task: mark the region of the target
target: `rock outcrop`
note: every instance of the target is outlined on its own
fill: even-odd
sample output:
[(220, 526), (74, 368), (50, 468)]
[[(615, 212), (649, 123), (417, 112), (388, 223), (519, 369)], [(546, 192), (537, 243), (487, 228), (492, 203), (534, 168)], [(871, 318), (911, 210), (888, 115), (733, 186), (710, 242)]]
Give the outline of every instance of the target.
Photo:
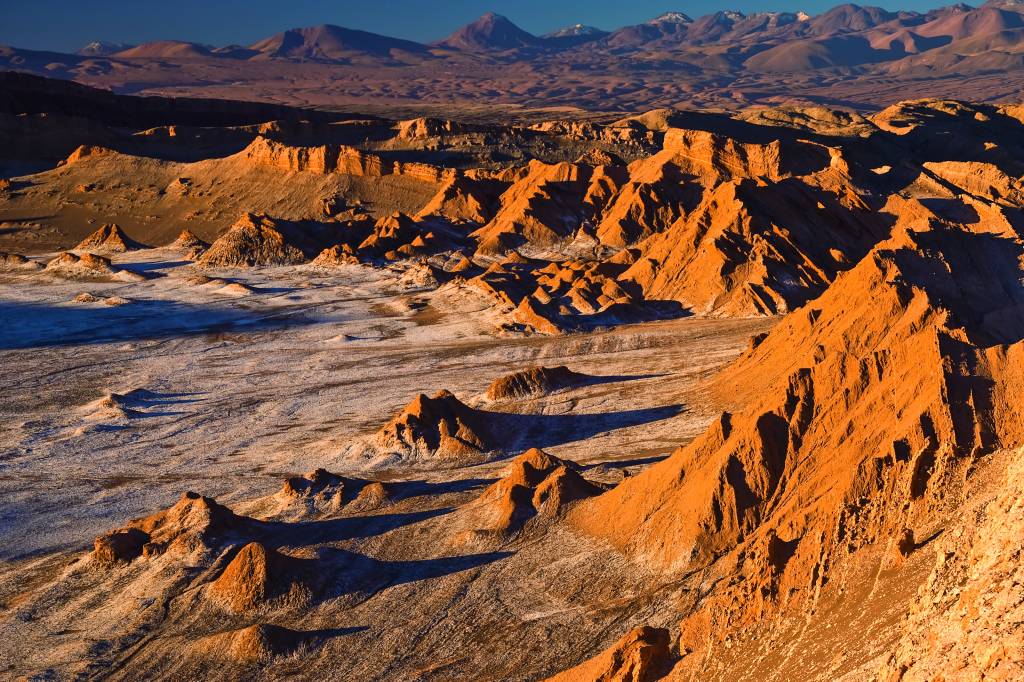
[(642, 300), (635, 297), (619, 283), (618, 276), (625, 270), (624, 266), (611, 262), (597, 262), (572, 259), (559, 262), (551, 262), (539, 267), (532, 263), (516, 263), (512, 261), (492, 265), (481, 274), (468, 280), (468, 284), (484, 292), (498, 305), (510, 312), (513, 321), (528, 330), (544, 334), (553, 334), (584, 329), (598, 325), (638, 320), (657, 313), (644, 307)]
[(305, 261), (306, 257), (302, 250), (290, 243), (276, 221), (264, 215), (245, 214), (223, 235), (216, 240), (197, 260), (198, 264), (213, 267), (243, 267), (297, 264)]
[(496, 379), (489, 387), (486, 394), (488, 399), (493, 401), (542, 396), (560, 390), (585, 384), (588, 379), (587, 375), (577, 373), (564, 366), (554, 367), (531, 367)]
[(354, 501), (366, 498), (378, 498), (384, 495), (384, 486), (378, 482), (372, 482), (364, 479), (341, 476), (321, 468), (303, 475), (287, 478), (278, 495), (286, 499), (305, 502), (315, 505), (319, 508), (330, 507), (337, 510)]
[(75, 247), (75, 251), (83, 251), (95, 253), (122, 253), (133, 250), (141, 249), (147, 247), (129, 238), (118, 224), (105, 224), (84, 239)]
[(306, 641), (304, 634), (284, 627), (261, 623), (207, 637), (197, 642), (195, 646), (198, 652), (204, 655), (219, 658), (242, 664), (265, 664), (275, 658), (288, 655), (294, 651)]
[(536, 246), (550, 246), (571, 236), (581, 225), (585, 217), (579, 214), (592, 172), (592, 167), (567, 163), (547, 164), (533, 160), (521, 172), (509, 188), (500, 195), (500, 207), (488, 223), (472, 234), (478, 241), (478, 253), (500, 253), (528, 244)]
[(1013, 232), (998, 234), (938, 223), (915, 230), (902, 229), (838, 279), (822, 296), (790, 316), (723, 374), (719, 389), (748, 407), (738, 414), (723, 414), (701, 438), (607, 493), (576, 508), (569, 517), (578, 528), (607, 539), (631, 555), (673, 571), (713, 570), (721, 577), (743, 575), (742, 580), (727, 580), (705, 597), (696, 616), (716, 622), (714, 642), (774, 611), (799, 609), (848, 556), (867, 545), (901, 542), (906, 529), (933, 524), (945, 503), (957, 493), (972, 462), (996, 448), (1024, 443), (1024, 417), (1014, 396), (1024, 380), (1024, 289), (1021, 285), (1022, 242)]
[(176, 238), (167, 248), (192, 253), (205, 251), (210, 245), (196, 236), (194, 233), (187, 229), (183, 229)]
[(325, 268), (342, 266), (343, 265), (357, 265), (361, 262), (356, 254), (355, 250), (347, 244), (342, 244), (326, 248), (311, 262), (311, 265)]
[(841, 271), (847, 269), (888, 233), (884, 220), (863, 208), (849, 209), (832, 196), (795, 179), (768, 183), (762, 180), (737, 180), (720, 183), (687, 215), (644, 243), (641, 257), (619, 278), (639, 286), (647, 298), (676, 300), (696, 312), (723, 315), (779, 314), (795, 308), (821, 293)]
[(471, 506), (478, 520), (478, 530), (486, 530), (503, 534), (515, 532), (532, 518), (552, 519), (561, 516), (574, 502), (600, 494), (604, 489), (589, 482), (579, 473), (577, 465), (553, 456), (539, 449), (534, 448), (519, 456), (511, 463), (505, 475), (485, 490)]
[(466, 405), (450, 392), (443, 389), (431, 397), (421, 393), (375, 435), (374, 442), (380, 450), (399, 452), (421, 457), (457, 458), (478, 457), (499, 447), (486, 420), (479, 411)]
[(640, 626), (633, 629), (607, 650), (577, 666), (547, 678), (545, 682), (652, 682), (663, 678), (669, 672), (674, 658), (670, 646), (670, 634), (667, 629)]
[(137, 273), (115, 267), (108, 258), (90, 253), (75, 254), (70, 252), (65, 252), (48, 262), (44, 269), (46, 274), (66, 279), (103, 281), (108, 280), (132, 282), (143, 281), (146, 277)]
[(42, 269), (43, 265), (22, 255), (18, 254), (0, 251), (0, 270), (19, 270), (32, 271)]
[(239, 613), (254, 609), (273, 602), (287, 602), (293, 606), (308, 598), (309, 589), (304, 580), (310, 572), (309, 562), (284, 555), (257, 542), (250, 542), (241, 549), (207, 589), (208, 596), (229, 611)]
[(128, 563), (141, 556), (150, 557), (166, 553), (183, 555), (205, 550), (230, 537), (252, 529), (257, 522), (237, 515), (211, 498), (188, 491), (170, 508), (147, 517), (134, 520), (121, 528), (96, 538), (93, 555), (100, 564)]
[(900, 628), (902, 635), (878, 672), (877, 679), (916, 681), (943, 679), (1017, 679), (1024, 675), (1024, 662), (1018, 654), (1024, 644), (1024, 628), (1021, 617), (1024, 601), (1020, 586), (1024, 580), (1024, 565), (1020, 539), (1024, 530), (1024, 452), (1016, 452), (1000, 482), (999, 493), (980, 510), (976, 521), (968, 516), (966, 527), (943, 539), (935, 554), (934, 566)]

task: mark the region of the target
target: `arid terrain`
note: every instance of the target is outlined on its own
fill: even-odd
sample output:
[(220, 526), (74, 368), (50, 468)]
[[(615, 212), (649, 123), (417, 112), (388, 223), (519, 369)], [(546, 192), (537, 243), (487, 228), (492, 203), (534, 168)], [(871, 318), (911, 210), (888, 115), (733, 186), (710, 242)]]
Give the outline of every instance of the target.
[[(25, 680), (138, 679), (536, 680), (649, 682), (655, 680), (1011, 680), (1024, 678), (1024, 407), (1024, 112), (1011, 77), (982, 99), (879, 97), (873, 88), (854, 107), (788, 102), (779, 106), (684, 107), (649, 81), (605, 106), (543, 90), (442, 117), (411, 89), (374, 108), (269, 89), (221, 73), (233, 86), (163, 84), (156, 75), (181, 58), (197, 73), (332, 69), (331, 59), (415, 75), (413, 60), (453, 59), (469, 68), (505, 58), (526, 82), (588, 49), (626, 58), (629, 40), (707, 50), (689, 18), (669, 17), (642, 30), (530, 37), (488, 18), (430, 47), (395, 40), (371, 65), (320, 36), (278, 37), (235, 51), (147, 45), (78, 57), (46, 78), (22, 70), (0, 73), (0, 678)], [(737, 16), (713, 40), (758, 46), (742, 64), (769, 73), (793, 45), (862, 41), (940, 59), (952, 16), (972, 29), (998, 15), (1008, 56), (1018, 10), (991, 5), (916, 14), (845, 8), (846, 28), (801, 16), (748, 26)], [(882, 87), (878, 69), (908, 70), (919, 56), (867, 57), (840, 80)], [(132, 78), (153, 84), (146, 92), (199, 97), (135, 97)], [(365, 51), (379, 50), (379, 40), (358, 36)]]

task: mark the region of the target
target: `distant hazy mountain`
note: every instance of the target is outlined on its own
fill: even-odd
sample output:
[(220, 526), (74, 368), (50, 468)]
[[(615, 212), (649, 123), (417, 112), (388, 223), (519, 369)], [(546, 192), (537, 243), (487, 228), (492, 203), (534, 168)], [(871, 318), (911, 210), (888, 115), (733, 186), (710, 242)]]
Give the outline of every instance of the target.
[(789, 12), (742, 12), (724, 9), (696, 18), (675, 10), (608, 33), (582, 22), (537, 37), (499, 14), (487, 13), (432, 45), (333, 25), (290, 29), (251, 44), (213, 47), (190, 42), (166, 40), (132, 46), (100, 42), (89, 44), (76, 55), (0, 47), (0, 68), (68, 78), (103, 87), (161, 91), (174, 87), (184, 94), (237, 95), (247, 88), (299, 102), (343, 100), (450, 101), (475, 97), (496, 98), (512, 103), (598, 107), (632, 106), (638, 103), (667, 107), (686, 100), (724, 104), (753, 100), (771, 103), (805, 97), (844, 103), (898, 97), (1018, 98), (1024, 87), (1024, 0), (990, 0), (977, 8), (961, 3), (918, 13), (845, 3), (814, 16)]
[(506, 50), (541, 45), (541, 39), (521, 29), (504, 16), (489, 12), (470, 23), (460, 28), (443, 40), (436, 43), (440, 46), (468, 51)]
[(377, 57), (391, 57), (396, 52), (423, 54), (428, 53), (428, 48), (420, 43), (332, 25), (323, 25), (313, 27), (290, 29), (255, 43), (249, 48), (264, 56), (308, 60), (334, 61), (350, 59), (355, 56), (366, 55)]

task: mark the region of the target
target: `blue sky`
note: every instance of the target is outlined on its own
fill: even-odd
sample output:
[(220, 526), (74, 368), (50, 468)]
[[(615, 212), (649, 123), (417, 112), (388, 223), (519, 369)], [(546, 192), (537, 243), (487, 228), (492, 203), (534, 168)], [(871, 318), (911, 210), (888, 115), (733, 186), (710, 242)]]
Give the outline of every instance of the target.
[[(542, 33), (574, 23), (591, 24), (607, 30), (642, 21), (672, 9), (696, 16), (722, 9), (736, 9), (746, 12), (773, 10), (820, 12), (839, 3), (816, 0), (738, 0), (733, 4), (700, 1), (626, 0), (177, 0), (0, 0), (0, 44), (37, 49), (72, 51), (93, 40), (135, 43), (161, 39), (178, 39), (218, 45), (247, 44), (287, 28), (330, 23), (426, 42), (440, 38), (488, 10), (503, 14), (528, 31)], [(928, 9), (946, 3), (917, 0), (878, 2), (888, 9)]]

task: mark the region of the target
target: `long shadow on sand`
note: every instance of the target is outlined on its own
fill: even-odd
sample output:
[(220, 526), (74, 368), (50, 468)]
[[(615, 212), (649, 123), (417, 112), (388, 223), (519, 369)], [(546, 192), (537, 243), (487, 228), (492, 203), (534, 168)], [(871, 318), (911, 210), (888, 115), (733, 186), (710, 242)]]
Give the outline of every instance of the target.
[(516, 447), (505, 449), (546, 448), (586, 439), (611, 431), (647, 424), (677, 416), (685, 410), (684, 406), (678, 404), (658, 407), (600, 413), (552, 415), (536, 414), (522, 414), (481, 411), (493, 434), (512, 439)]
[(387, 483), (389, 495), (394, 501), (400, 501), (411, 498), (465, 492), (481, 489), (495, 482), (497, 478), (470, 478), (438, 482), (423, 480), (411, 480), (391, 481)]
[(581, 467), (584, 471), (600, 467), (624, 469), (629, 467), (650, 465), (667, 459), (670, 455), (667, 454), (663, 455), (654, 455), (652, 456), (618, 460), (610, 460), (599, 462), (595, 462), (584, 465)]
[(315, 324), (318, 320), (283, 311), (276, 315), (260, 315), (249, 311), (218, 305), (201, 306), (161, 300), (135, 300), (128, 304), (114, 307), (40, 304), (0, 301), (0, 350), (82, 345), (179, 337), (213, 333), (251, 331), (262, 331)]
[(450, 508), (443, 508), (418, 512), (385, 514), (290, 523), (280, 522), (262, 522), (259, 527), (262, 535), (271, 544), (277, 546), (304, 546), (377, 536), (398, 528), (450, 513), (454, 510)]
[(375, 594), (394, 586), (439, 578), (479, 568), (512, 556), (514, 552), (500, 551), (430, 559), (386, 561), (338, 548), (326, 548), (320, 552), (317, 561), (317, 568), (323, 581), (319, 596), (321, 601), (354, 593)]

